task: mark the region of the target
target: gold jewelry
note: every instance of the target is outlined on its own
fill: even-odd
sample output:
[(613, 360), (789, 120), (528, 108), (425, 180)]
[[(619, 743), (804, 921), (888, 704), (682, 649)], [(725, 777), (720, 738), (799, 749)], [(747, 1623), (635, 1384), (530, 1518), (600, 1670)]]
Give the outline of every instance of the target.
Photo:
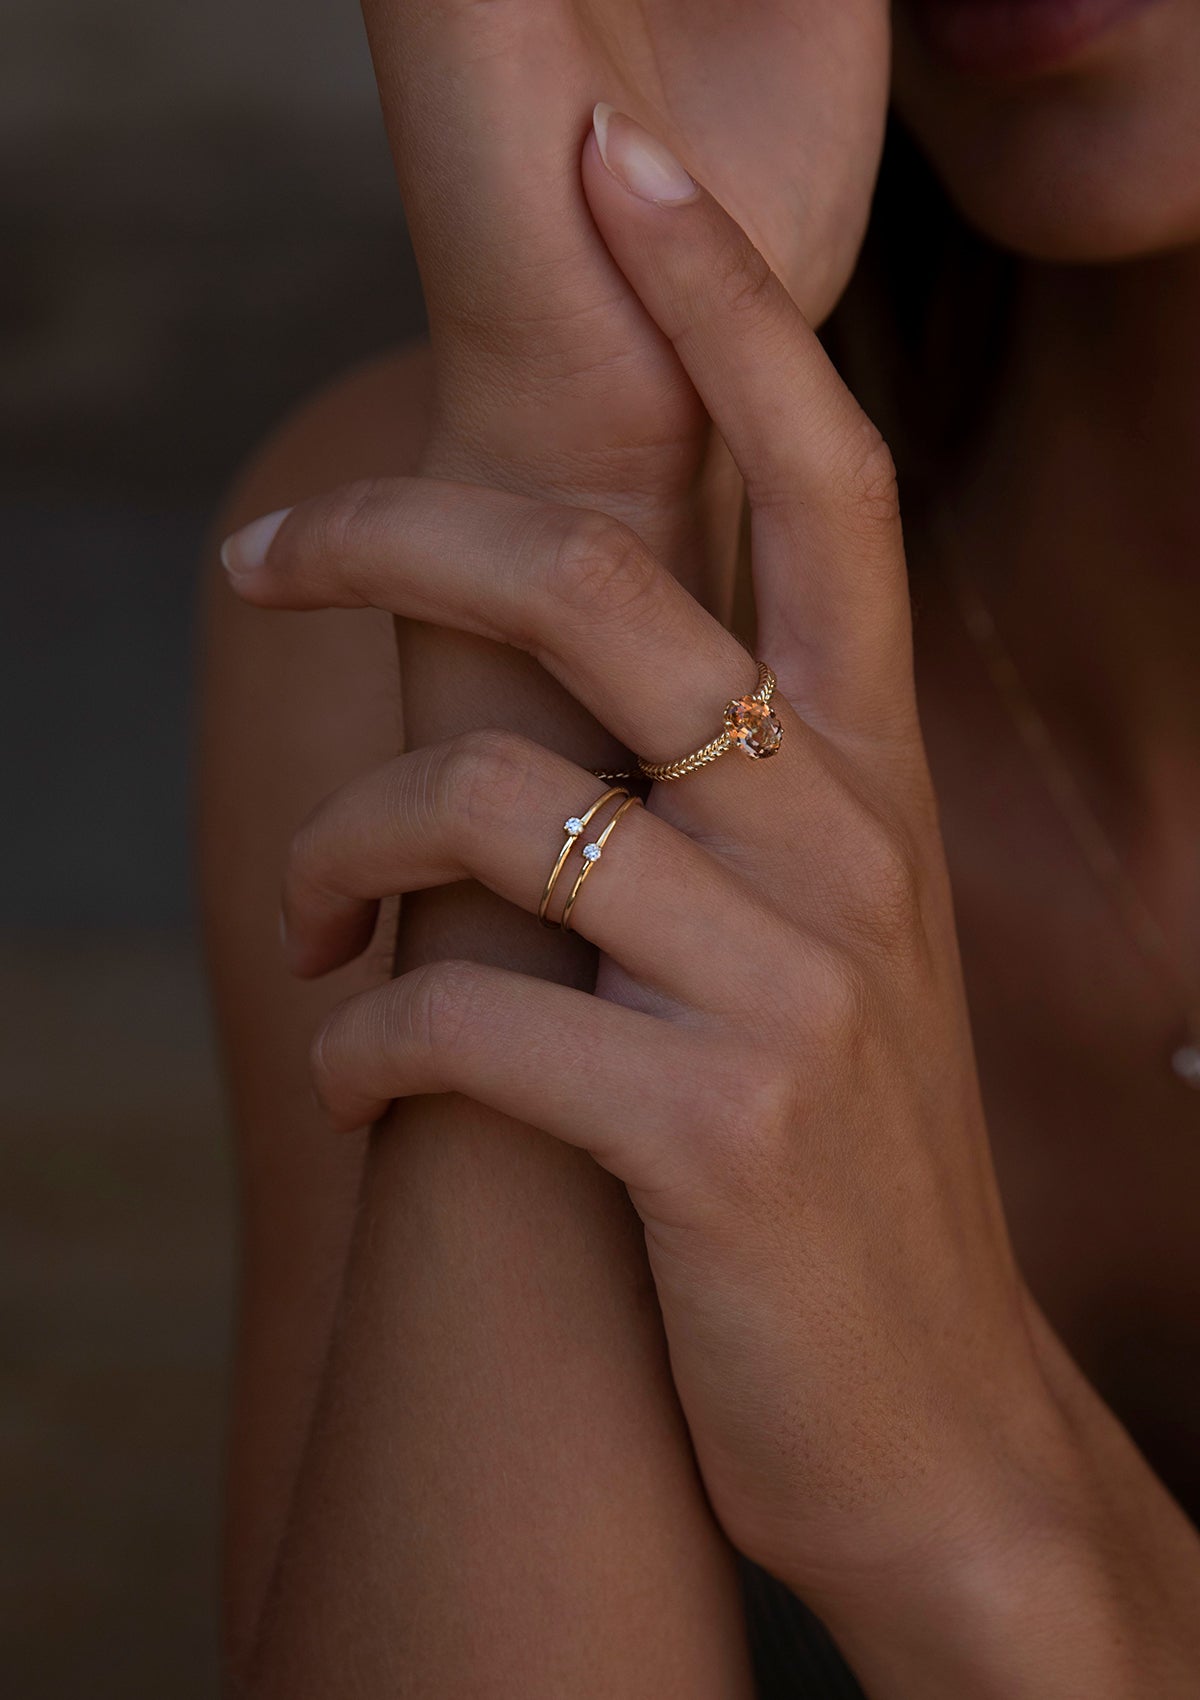
[(783, 726), (769, 705), (777, 684), (773, 671), (764, 662), (758, 662), (758, 686), (751, 694), (729, 701), (724, 712), (724, 727), (720, 734), (703, 747), (675, 761), (664, 763), (650, 763), (639, 758), (638, 767), (643, 775), (658, 782), (680, 779), (718, 759), (734, 747), (752, 759), (764, 759), (777, 753), (783, 738)]
[[(972, 574), (949, 561), (947, 549), (942, 548), (942, 566), (956, 600), (963, 623), (991, 679), (994, 690), (1038, 771), (1046, 792), (1074, 838), (1076, 846), (1098, 884), (1106, 889), (1114, 910), (1148, 962), (1153, 963), (1184, 1005), (1185, 1034), (1168, 1059), (1175, 1075), (1187, 1085), (1200, 1091), (1200, 977), (1192, 981), (1172, 950), (1164, 930), (1129, 875), (1120, 854), (1097, 817), (1067, 759), (1060, 750), (1019, 671)], [(948, 517), (942, 520), (941, 531), (949, 531)]]
[(592, 804), (582, 816), (569, 818), (564, 824), (565, 839), (549, 877), (537, 911), (537, 919), (546, 927), (554, 927), (558, 924), (547, 920), (547, 910), (558, 880), (574, 845), (588, 824), (604, 804), (617, 796), (629, 797), (629, 793), (622, 787), (615, 787), (608, 790)]
[(641, 777), (639, 773), (630, 771), (616, 771), (592, 770), (594, 776), (608, 783), (613, 784), (637, 780)]
[(600, 858), (606, 843), (624, 814), (635, 805), (641, 806), (641, 798), (628, 795), (626, 801), (621, 804), (596, 840), (585, 845), (582, 852), (583, 864), (566, 902), (560, 924), (563, 931), (569, 931), (571, 915), (584, 883), (593, 868)]

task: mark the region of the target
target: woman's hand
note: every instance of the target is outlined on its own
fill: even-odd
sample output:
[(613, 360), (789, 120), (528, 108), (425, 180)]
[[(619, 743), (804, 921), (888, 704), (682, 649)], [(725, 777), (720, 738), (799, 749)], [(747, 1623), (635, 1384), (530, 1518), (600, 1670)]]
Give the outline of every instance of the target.
[[(641, 117), (696, 169), (748, 231), (812, 320), (828, 314), (850, 275), (865, 225), (882, 142), (889, 64), (886, 0), (583, 0), (363, 0), (383, 104), (427, 299), (435, 360), (437, 399), (427, 463), (429, 472), (616, 508), (666, 546), (679, 524), (674, 509), (693, 500), (707, 449), (707, 421), (667, 344), (623, 282), (588, 213), (574, 165), (594, 100), (601, 98)], [(685, 572), (698, 566), (694, 546), (668, 565)]]
[[(572, 925), (604, 952), (598, 996), (460, 960), (424, 967), (342, 1007), (317, 1038), (317, 1088), (338, 1127), (362, 1126), (397, 1096), (457, 1091), (585, 1149), (625, 1183), (643, 1222), (677, 1384), (710, 1500), (731, 1541), (823, 1608), (880, 1693), (961, 1694), (998, 1653), (973, 1616), (983, 1599), (1004, 1624), (1006, 1672), (1037, 1675), (1044, 1558), (1075, 1550), (1054, 1519), (1074, 1488), (1066, 1425), (1044, 1379), (1045, 1335), (1015, 1272), (989, 1159), (958, 965), (949, 891), (913, 695), (905, 566), (888, 455), (781, 286), (731, 219), (629, 120), (613, 115), (584, 153), (587, 200), (614, 258), (678, 355), (735, 456), (750, 494), (761, 651), (778, 675), (783, 747), (770, 762), (732, 752), (625, 814), (579, 895)], [(239, 594), (264, 607), (380, 606), (527, 650), (619, 739), (654, 763), (673, 760), (714, 736), (725, 701), (754, 688), (751, 659), (619, 523), (596, 513), (420, 479), (379, 484), (308, 503), (231, 539), (226, 559)], [(322, 974), (364, 946), (379, 896), (472, 877), (533, 914), (570, 818), (603, 789), (586, 770), (509, 732), (414, 751), (327, 801), (297, 837), (286, 883), (289, 947), (297, 972)], [(1108, 1693), (1114, 1652), (1104, 1639), (1064, 1670), (1065, 1686), (998, 1686), (1006, 1694)], [(941, 1609), (954, 1658), (939, 1665), (928, 1621)]]

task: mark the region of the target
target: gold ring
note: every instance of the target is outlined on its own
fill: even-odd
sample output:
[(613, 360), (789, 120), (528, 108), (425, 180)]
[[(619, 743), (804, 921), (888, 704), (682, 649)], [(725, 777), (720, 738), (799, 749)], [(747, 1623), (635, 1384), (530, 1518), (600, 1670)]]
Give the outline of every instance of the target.
[(629, 797), (629, 792), (622, 787), (615, 787), (608, 790), (592, 804), (582, 816), (569, 818), (564, 824), (565, 839), (548, 880), (537, 911), (537, 919), (546, 927), (554, 927), (558, 924), (547, 920), (547, 910), (557, 882), (574, 845), (596, 813), (607, 802), (617, 796)]
[(752, 693), (730, 701), (724, 711), (724, 726), (720, 734), (703, 747), (677, 760), (665, 763), (650, 763), (639, 758), (638, 765), (642, 774), (657, 782), (680, 779), (717, 760), (734, 747), (752, 759), (764, 759), (777, 753), (783, 738), (783, 727), (778, 717), (769, 705), (777, 684), (775, 674), (764, 662), (758, 662), (758, 686)]
[(627, 795), (626, 801), (621, 804), (595, 841), (585, 845), (582, 852), (583, 864), (577, 876), (564, 908), (560, 924), (562, 931), (569, 931), (571, 915), (583, 885), (592, 869), (601, 857), (605, 845), (624, 814), (635, 805), (641, 806), (641, 798)]

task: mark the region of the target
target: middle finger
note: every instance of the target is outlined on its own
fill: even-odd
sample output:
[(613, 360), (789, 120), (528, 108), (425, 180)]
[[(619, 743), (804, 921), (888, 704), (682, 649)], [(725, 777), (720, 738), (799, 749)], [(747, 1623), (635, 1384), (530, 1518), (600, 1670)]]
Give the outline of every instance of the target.
[[(257, 605), (295, 609), (370, 605), (527, 649), (625, 745), (653, 763), (670, 762), (706, 743), (720, 731), (724, 704), (754, 689), (756, 667), (739, 642), (680, 586), (627, 527), (605, 515), (490, 490), (423, 479), (393, 479), (354, 485), (257, 522), (227, 541), (223, 556), (238, 594)], [(704, 771), (708, 791), (731, 786), (745, 762), (734, 757)], [(794, 750), (805, 728), (776, 698)], [(779, 779), (755, 778), (777, 789)]]

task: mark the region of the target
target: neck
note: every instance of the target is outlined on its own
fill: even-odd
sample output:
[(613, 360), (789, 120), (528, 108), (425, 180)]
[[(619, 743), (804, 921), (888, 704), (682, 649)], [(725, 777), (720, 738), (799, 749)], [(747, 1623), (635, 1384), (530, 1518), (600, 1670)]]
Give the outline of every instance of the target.
[(1156, 821), (1178, 835), (1181, 808), (1191, 812), (1190, 829), (1200, 828), (1200, 787), (1195, 780), (1200, 739), (1200, 361), (1200, 252), (1103, 269), (1028, 267), (1022, 283), (1008, 386), (955, 502), (957, 547), (972, 568), (1032, 694), (1114, 830), (1129, 842)]

